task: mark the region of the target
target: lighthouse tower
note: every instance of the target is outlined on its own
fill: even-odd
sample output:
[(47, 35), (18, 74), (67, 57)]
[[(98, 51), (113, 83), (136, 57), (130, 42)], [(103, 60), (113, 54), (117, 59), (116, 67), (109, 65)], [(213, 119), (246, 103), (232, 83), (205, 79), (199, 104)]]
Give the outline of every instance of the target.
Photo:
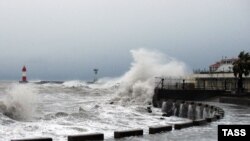
[(22, 71), (22, 80), (18, 82), (23, 83), (27, 83), (28, 81), (27, 82), (26, 71), (27, 71), (25, 66), (23, 66)]

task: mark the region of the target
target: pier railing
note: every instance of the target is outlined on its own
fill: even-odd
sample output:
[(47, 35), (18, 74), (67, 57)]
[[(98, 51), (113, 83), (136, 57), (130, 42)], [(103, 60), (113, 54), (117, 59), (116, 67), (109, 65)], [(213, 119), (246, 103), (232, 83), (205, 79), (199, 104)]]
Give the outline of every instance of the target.
[(237, 89), (237, 80), (236, 80), (233, 78), (229, 79), (221, 78), (197, 78), (193, 79), (181, 78), (161, 77), (155, 77), (155, 88), (158, 89), (177, 90), (182, 90), (180, 89), (187, 90), (223, 90), (229, 92), (233, 94)]

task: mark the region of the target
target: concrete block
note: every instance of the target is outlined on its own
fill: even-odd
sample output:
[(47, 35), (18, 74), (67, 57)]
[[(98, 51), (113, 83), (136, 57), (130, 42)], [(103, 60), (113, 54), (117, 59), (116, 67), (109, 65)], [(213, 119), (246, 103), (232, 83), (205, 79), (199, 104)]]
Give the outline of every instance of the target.
[(206, 121), (209, 122), (216, 121), (218, 119), (216, 117), (212, 117), (210, 118), (206, 118)]
[(143, 134), (143, 130), (141, 129), (136, 129), (132, 130), (128, 130), (120, 131), (115, 131), (114, 134), (114, 138), (120, 138), (132, 136), (142, 136)]
[(222, 116), (220, 117), (224, 117), (224, 112), (220, 112), (218, 114)]
[(224, 112), (224, 110), (219, 109), (218, 112)]
[(162, 132), (171, 131), (172, 130), (172, 126), (170, 125), (167, 125), (163, 126), (150, 126), (149, 129), (149, 134), (153, 134)]
[(205, 119), (198, 119), (200, 120), (195, 120), (193, 121), (193, 125), (196, 126), (203, 125), (207, 123), (207, 120)]
[(32, 138), (28, 139), (14, 139), (10, 141), (52, 141), (52, 138)]
[(179, 123), (174, 125), (175, 129), (178, 130), (184, 128), (190, 127), (193, 126), (193, 122), (186, 122), (184, 123)]
[(215, 114), (215, 116), (218, 120), (219, 119), (222, 117), (220, 114)]
[(76, 135), (72, 135), (68, 136), (68, 141), (90, 141), (93, 140), (91, 141), (96, 140), (94, 141), (99, 140), (104, 140), (104, 134), (100, 133), (94, 133), (92, 134), (88, 134)]

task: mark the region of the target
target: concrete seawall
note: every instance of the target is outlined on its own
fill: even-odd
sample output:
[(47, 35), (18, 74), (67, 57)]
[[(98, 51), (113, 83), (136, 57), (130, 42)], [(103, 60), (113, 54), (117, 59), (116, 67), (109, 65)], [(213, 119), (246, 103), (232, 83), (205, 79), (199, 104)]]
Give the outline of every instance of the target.
[(156, 103), (160, 101), (169, 100), (167, 99), (185, 100), (189, 100), (194, 101), (199, 100), (206, 100), (206, 99), (218, 96), (222, 96), (226, 93), (225, 92), (224, 90), (195, 90), (197, 89), (191, 90), (175, 90), (163, 89), (155, 88), (154, 92), (153, 101), (154, 106), (158, 107), (157, 106)]
[(169, 99), (169, 100), (162, 99), (160, 100), (155, 102), (154, 104), (158, 106), (158, 108), (162, 107), (163, 116), (178, 116), (183, 118), (187, 118), (191, 120), (186, 122), (180, 123), (175, 124), (174, 127), (175, 130), (179, 130), (185, 128), (187, 128), (193, 126), (200, 126), (205, 125), (209, 123), (220, 119), (224, 117), (224, 110), (218, 107), (211, 105), (200, 103), (196, 103), (192, 101), (187, 101), (173, 100)]

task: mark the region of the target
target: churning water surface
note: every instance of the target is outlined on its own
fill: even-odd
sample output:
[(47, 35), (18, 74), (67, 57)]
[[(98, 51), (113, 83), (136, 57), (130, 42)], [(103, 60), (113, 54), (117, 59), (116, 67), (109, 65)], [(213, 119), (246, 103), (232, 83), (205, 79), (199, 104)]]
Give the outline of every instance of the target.
[(6, 141), (12, 139), (43, 137), (51, 137), (55, 140), (62, 141), (67, 139), (67, 135), (72, 135), (86, 133), (100, 132), (105, 134), (105, 139), (112, 138), (114, 130), (121, 130), (138, 128), (142, 128), (146, 130), (149, 126), (163, 124), (169, 124), (189, 120), (176, 117), (169, 117), (162, 120), (161, 117), (161, 109), (154, 108), (152, 113), (147, 113), (147, 104), (132, 102), (129, 101), (125, 102), (120, 100), (115, 93), (118, 86), (114, 85), (110, 87), (98, 85), (89, 85), (82, 82), (67, 82), (63, 84), (21, 84), (10, 82), (1, 82), (0, 87), (0, 140)]
[(188, 119), (174, 117), (169, 117), (161, 120), (161, 109), (152, 108), (152, 113), (147, 113), (148, 104), (152, 99), (154, 88), (155, 76), (176, 77), (180, 77), (186, 75), (186, 65), (182, 62), (156, 51), (152, 51), (144, 49), (131, 50), (132, 59), (131, 67), (125, 74), (118, 78), (106, 79), (99, 80), (97, 84), (87, 84), (81, 81), (69, 81), (62, 84), (19, 84), (15, 82), (0, 82), (0, 140), (9, 140), (14, 138), (53, 137), (53, 140), (66, 140), (67, 135), (86, 133), (101, 132), (105, 134), (105, 139), (112, 138), (114, 130), (119, 130), (135, 128), (140, 128), (147, 129), (150, 125), (168, 124), (185, 121)]
[(0, 140), (6, 141), (12, 139), (43, 137), (51, 137), (57, 141), (67, 141), (67, 135), (100, 132), (105, 134), (105, 139), (111, 141), (113, 140), (113, 132), (116, 130), (122, 130), (140, 128), (144, 129), (144, 137), (132, 137), (121, 139), (119, 140), (162, 141), (168, 140), (176, 141), (181, 140), (194, 141), (198, 140), (211, 141), (217, 140), (217, 124), (250, 124), (250, 108), (248, 107), (216, 103), (210, 103), (210, 104), (219, 106), (225, 110), (225, 117), (219, 121), (199, 127), (192, 127), (185, 129), (172, 131), (167, 133), (152, 135), (148, 135), (148, 126), (157, 125), (163, 125), (186, 121), (189, 119), (174, 117), (166, 117), (161, 120), (161, 109), (152, 108), (152, 113), (147, 113), (147, 104), (138, 102), (123, 101), (117, 96), (116, 92), (119, 86), (117, 85), (108, 86), (92, 84), (91, 85), (76, 81), (62, 83), (60, 84), (19, 84), (12, 82), (0, 82)]

